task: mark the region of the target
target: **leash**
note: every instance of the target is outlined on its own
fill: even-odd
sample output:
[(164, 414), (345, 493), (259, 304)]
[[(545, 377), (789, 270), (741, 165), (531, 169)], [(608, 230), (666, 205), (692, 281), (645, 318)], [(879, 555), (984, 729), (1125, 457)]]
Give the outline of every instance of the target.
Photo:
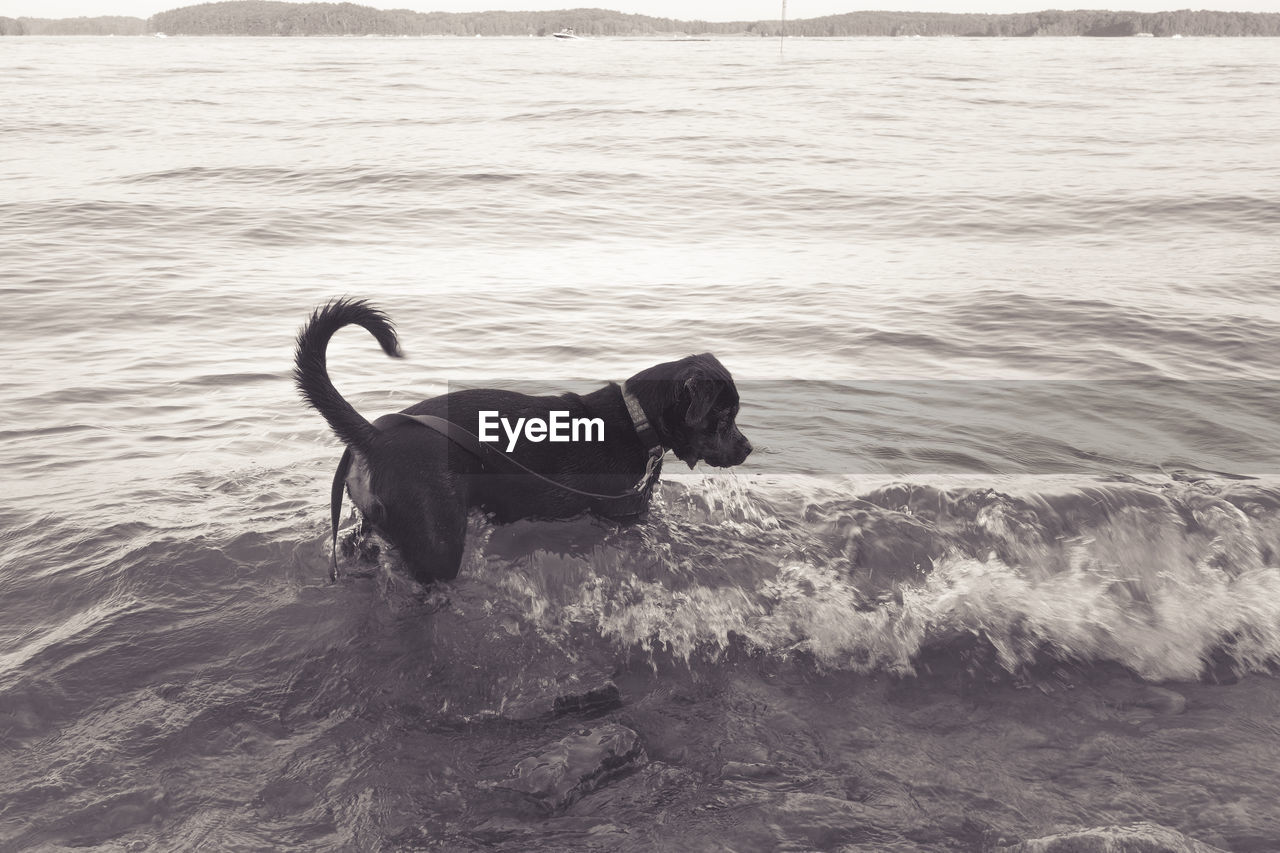
[[(481, 442), (475, 434), (454, 422), (436, 416), (391, 413), (372, 421), (374, 427), (385, 428), (395, 422), (418, 424), (442, 435), (493, 468), (505, 468), (534, 478), (563, 491), (599, 502), (618, 502), (640, 498), (648, 493), (656, 480), (665, 450), (638, 401), (623, 382), (620, 389), (637, 434), (646, 448), (648, 455), (645, 472), (637, 483), (625, 492), (610, 495), (581, 490), (548, 477), (524, 465), (493, 444)], [(337, 539), (345, 482), (352, 463), (352, 451), (348, 446), (339, 462), (331, 488), (331, 524), (332, 546), (330, 580), (337, 581)]]

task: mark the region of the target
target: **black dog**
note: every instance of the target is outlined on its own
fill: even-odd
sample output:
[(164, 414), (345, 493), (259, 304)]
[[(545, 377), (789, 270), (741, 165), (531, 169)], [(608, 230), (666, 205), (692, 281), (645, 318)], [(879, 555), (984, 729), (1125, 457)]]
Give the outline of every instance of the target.
[[(320, 412), (347, 448), (334, 483), (335, 527), (343, 484), (366, 521), (397, 549), (410, 574), (423, 583), (453, 579), (459, 571), (469, 508), (479, 507), (501, 523), (524, 518), (566, 519), (588, 512), (625, 522), (641, 517), (647, 508), (666, 448), (693, 468), (700, 459), (720, 468), (742, 463), (753, 448), (735, 424), (740, 398), (729, 372), (709, 353), (648, 367), (619, 386), (612, 383), (587, 395), (533, 396), (495, 389), (464, 390), (429, 399), (370, 424), (338, 393), (327, 374), (326, 347), (333, 334), (345, 325), (360, 325), (372, 334), (388, 356), (401, 357), (395, 331), (387, 316), (363, 301), (340, 299), (317, 309), (297, 337), (295, 381), (304, 399)], [(510, 434), (497, 429), (498, 444), (479, 443), (474, 434), (485, 432), (481, 412), (495, 412), (513, 424), (520, 418), (553, 420), (552, 412), (595, 425), (599, 440), (539, 441), (532, 430), (506, 455)], [(578, 438), (595, 437), (589, 428)]]

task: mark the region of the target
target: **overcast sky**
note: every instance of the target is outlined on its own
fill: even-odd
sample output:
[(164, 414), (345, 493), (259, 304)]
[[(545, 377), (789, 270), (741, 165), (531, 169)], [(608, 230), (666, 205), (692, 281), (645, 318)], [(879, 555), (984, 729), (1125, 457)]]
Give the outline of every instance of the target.
[[(809, 18), (864, 9), (957, 12), (1005, 12), (1036, 11), (1053, 8), (1107, 8), (1142, 11), (1161, 11), (1183, 8), (1235, 11), (1280, 12), (1280, 0), (1091, 0), (948, 0), (787, 0), (788, 19)], [(419, 11), (481, 11), (493, 9), (526, 10), (592, 7), (671, 18), (717, 21), (778, 19), (781, 8), (780, 0), (396, 0), (354, 0), (376, 8), (407, 8)], [(0, 0), (0, 16), (63, 17), (110, 15), (129, 15), (145, 18), (157, 12), (194, 4), (200, 0)]]

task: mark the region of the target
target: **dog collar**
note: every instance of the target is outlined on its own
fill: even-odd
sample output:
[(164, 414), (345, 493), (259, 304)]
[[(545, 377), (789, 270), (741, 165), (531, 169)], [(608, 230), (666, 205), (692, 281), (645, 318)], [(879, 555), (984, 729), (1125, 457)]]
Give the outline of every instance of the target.
[(624, 380), (620, 387), (622, 396), (633, 423), (636, 432), (641, 441), (650, 452), (661, 448), (661, 440), (634, 394), (630, 390)]

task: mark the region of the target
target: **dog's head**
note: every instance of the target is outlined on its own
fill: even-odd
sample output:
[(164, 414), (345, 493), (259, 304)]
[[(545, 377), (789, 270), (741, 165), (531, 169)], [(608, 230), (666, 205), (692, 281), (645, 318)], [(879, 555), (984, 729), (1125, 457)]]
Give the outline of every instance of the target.
[(636, 396), (663, 443), (692, 469), (700, 459), (716, 467), (728, 467), (742, 463), (753, 449), (750, 443), (737, 427), (735, 422), (739, 407), (739, 395), (730, 373), (712, 354), (705, 353), (657, 365), (639, 373), (627, 381), (627, 386)]

